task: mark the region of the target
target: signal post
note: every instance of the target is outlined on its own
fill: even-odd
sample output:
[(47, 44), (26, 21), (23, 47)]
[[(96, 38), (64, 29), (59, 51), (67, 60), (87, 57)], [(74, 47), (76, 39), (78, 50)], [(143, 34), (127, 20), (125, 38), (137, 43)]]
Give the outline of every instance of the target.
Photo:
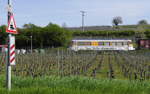
[(17, 34), (17, 30), (16, 25), (14, 18), (14, 16), (12, 10), (12, 3), (11, 5), (12, 1), (10, 0), (8, 0), (8, 26), (6, 30), (6, 31), (8, 34), (8, 39), (7, 43), (8, 47), (6, 51), (7, 55), (6, 53), (7, 57), (6, 64), (6, 85), (8, 90), (11, 90), (11, 66), (14, 65), (15, 65), (15, 36), (12, 34)]

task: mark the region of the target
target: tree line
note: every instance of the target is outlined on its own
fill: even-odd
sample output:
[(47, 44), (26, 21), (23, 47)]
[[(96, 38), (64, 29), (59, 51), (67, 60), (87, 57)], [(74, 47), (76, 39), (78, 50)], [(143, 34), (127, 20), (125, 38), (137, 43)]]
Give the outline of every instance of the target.
[[(16, 36), (16, 46), (18, 49), (22, 48), (26, 49), (30, 48), (31, 44), (32, 41), (33, 48), (41, 48), (58, 47), (63, 47), (61, 46), (65, 47), (68, 46), (69, 43), (72, 37), (72, 34), (67, 30), (62, 28), (55, 24), (51, 24), (52, 23), (48, 24), (48, 25), (44, 27), (40, 27), (33, 24), (26, 24), (22, 27), (24, 28), (18, 28), (18, 32), (19, 34), (14, 36)], [(0, 42), (1, 46), (2, 44), (6, 44), (7, 38), (7, 33), (5, 32), (6, 28), (6, 26), (4, 25), (0, 27), (1, 32), (0, 33), (0, 38), (1, 44)]]
[[(29, 23), (31, 24), (26, 24), (22, 27), (24, 28), (18, 28), (18, 35), (14, 35), (16, 36), (16, 47), (19, 49), (23, 48), (25, 49), (29, 49), (31, 45), (31, 40), (32, 42), (33, 48), (42, 48), (59, 47), (68, 47), (71, 42), (71, 38), (72, 39), (76, 37), (81, 37), (79, 38), (88, 37), (104, 37), (106, 38), (111, 37), (115, 38), (124, 37), (131, 37), (146, 38), (150, 38), (150, 29), (146, 30), (116, 30), (118, 29), (109, 31), (108, 30), (102, 31), (87, 31), (83, 32), (79, 30), (77, 31), (73, 31), (66, 28), (63, 28), (57, 25), (58, 24), (53, 24), (51, 23), (44, 27), (42, 27)], [(0, 45), (3, 45), (7, 43), (7, 38), (8, 34), (4, 31), (6, 31), (6, 27), (7, 26), (3, 25), (1, 26), (0, 27)]]

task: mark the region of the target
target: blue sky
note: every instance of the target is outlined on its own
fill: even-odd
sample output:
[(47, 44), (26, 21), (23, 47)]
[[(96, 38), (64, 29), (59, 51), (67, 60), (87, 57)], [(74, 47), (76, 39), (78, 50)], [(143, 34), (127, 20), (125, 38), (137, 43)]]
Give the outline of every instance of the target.
[[(80, 11), (82, 10), (86, 11), (85, 21), (85, 25), (89, 26), (102, 25), (112, 25), (111, 21), (113, 17), (117, 16), (121, 16), (123, 19), (123, 24), (137, 24), (138, 21), (142, 19), (146, 19), (149, 23), (150, 21), (150, 0), (12, 0), (13, 2), (13, 9), (15, 16), (16, 22), (18, 27), (22, 27), (24, 24), (28, 23), (32, 23), (40, 26), (44, 26), (48, 24), (50, 22), (58, 24), (61, 26), (64, 22), (69, 27), (76, 27), (81, 26), (81, 15)], [(5, 24), (6, 24), (7, 20), (7, 8), (6, 10), (7, 4), (7, 0), (1, 0), (0, 3), (1, 8), (0, 9), (0, 25)]]

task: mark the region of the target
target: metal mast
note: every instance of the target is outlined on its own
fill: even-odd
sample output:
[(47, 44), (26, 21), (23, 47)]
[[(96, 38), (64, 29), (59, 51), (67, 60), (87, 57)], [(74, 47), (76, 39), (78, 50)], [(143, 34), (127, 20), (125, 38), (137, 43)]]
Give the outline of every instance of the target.
[[(10, 40), (11, 34), (8, 34), (8, 39), (7, 44), (8, 46), (6, 54), (7, 52), (7, 62), (6, 60), (7, 64), (6, 67), (7, 71), (6, 76), (6, 85), (9, 91), (10, 89), (11, 91), (11, 71), (10, 58)], [(8, 24), (10, 19), (10, 18), (12, 11), (11, 12), (12, 4), (11, 0), (8, 0)]]

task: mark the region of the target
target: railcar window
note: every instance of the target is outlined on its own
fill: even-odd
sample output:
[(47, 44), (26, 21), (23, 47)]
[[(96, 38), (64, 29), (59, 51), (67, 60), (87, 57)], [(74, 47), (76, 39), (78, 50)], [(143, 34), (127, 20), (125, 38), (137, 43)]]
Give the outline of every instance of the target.
[(112, 46), (112, 42), (110, 42), (109, 45)]
[(86, 44), (83, 42), (78, 42), (77, 45), (82, 46)]
[(109, 46), (110, 45), (109, 42), (104, 42), (104, 46)]
[(91, 44), (91, 42), (78, 42), (77, 45), (82, 46), (90, 46)]
[(85, 42), (85, 45), (90, 46), (91, 44), (91, 42)]
[(110, 43), (113, 45), (110, 46), (116, 46), (116, 43), (114, 42)]
[(143, 46), (145, 45), (145, 41), (141, 40), (140, 41), (140, 45)]
[(104, 42), (99, 42), (99, 44), (98, 42), (99, 46), (103, 46), (104, 44)]
[(146, 43), (148, 46), (150, 44), (149, 40), (147, 40)]
[(70, 45), (73, 46), (71, 45), (75, 45), (73, 41), (72, 41)]
[(92, 46), (98, 46), (98, 42), (92, 42)]
[(117, 46), (122, 46), (122, 42), (117, 42)]
[(123, 45), (128, 45), (127, 42), (123, 42)]

